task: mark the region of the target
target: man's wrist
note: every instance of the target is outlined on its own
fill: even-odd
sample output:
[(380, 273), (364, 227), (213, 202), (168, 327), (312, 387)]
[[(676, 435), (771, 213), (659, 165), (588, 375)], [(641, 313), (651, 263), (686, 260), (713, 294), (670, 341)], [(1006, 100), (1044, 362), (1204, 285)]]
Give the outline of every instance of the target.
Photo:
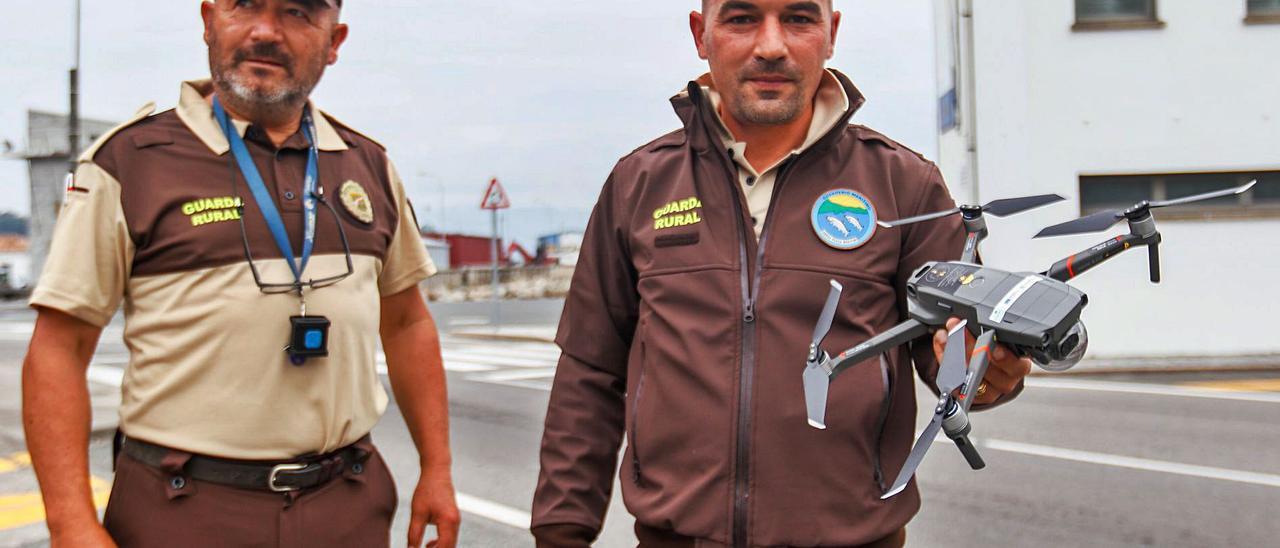
[(82, 510), (66, 511), (62, 512), (61, 515), (50, 513), (46, 520), (47, 527), (51, 535), (57, 535), (69, 533), (86, 529), (92, 527), (97, 527), (101, 525), (99, 521), (95, 510), (86, 511)]
[(445, 459), (441, 460), (433, 459), (423, 459), (419, 464), (424, 477), (430, 475), (435, 476), (442, 475), (451, 475), (451, 459)]

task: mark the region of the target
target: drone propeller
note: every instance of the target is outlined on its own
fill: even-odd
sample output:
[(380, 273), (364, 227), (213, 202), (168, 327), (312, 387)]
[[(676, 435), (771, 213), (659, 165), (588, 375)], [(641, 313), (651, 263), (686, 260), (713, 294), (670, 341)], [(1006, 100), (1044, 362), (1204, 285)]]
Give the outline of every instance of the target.
[(978, 209), (985, 213), (1001, 217), (1011, 215), (1060, 201), (1065, 199), (1057, 194), (1040, 195), (993, 200), (982, 206), (959, 206), (951, 209), (893, 221), (878, 221), (879, 226), (890, 228), (946, 217), (960, 212), (964, 209)]
[(830, 372), (822, 366), (828, 357), (821, 348), (821, 344), (831, 328), (842, 291), (842, 285), (831, 279), (831, 289), (815, 329), (803, 378), (803, 385), (809, 424), (816, 428), (825, 429), (825, 413), (830, 380)]
[(903, 490), (909, 482), (943, 425), (944, 420), (954, 404), (951, 392), (960, 386), (966, 378), (965, 347), (965, 328), (968, 321), (962, 321), (949, 331), (937, 379), (937, 385), (941, 395), (930, 423), (920, 435), (891, 488), (880, 499), (889, 499)]
[(1136, 220), (1146, 215), (1150, 208), (1157, 208), (1184, 204), (1241, 194), (1251, 189), (1258, 182), (1254, 180), (1244, 185), (1207, 193), (1167, 200), (1139, 202), (1130, 208), (1106, 210), (1048, 227), (1040, 231), (1035, 238), (1098, 232), (1110, 228), (1123, 219), (1128, 218)]
[(936, 381), (939, 392), (944, 395), (948, 395), (963, 384), (966, 378), (965, 339), (965, 328), (968, 320), (963, 320), (948, 332), (947, 340)]

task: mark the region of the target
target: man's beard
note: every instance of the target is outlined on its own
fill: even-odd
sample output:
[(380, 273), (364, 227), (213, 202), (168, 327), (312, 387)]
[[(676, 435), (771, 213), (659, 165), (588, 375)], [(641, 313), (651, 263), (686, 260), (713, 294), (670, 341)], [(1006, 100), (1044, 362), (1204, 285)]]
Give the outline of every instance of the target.
[(805, 99), (802, 92), (803, 74), (784, 60), (775, 62), (757, 61), (743, 71), (739, 78), (740, 83), (759, 75), (781, 75), (791, 80), (796, 88), (791, 94), (779, 93), (777, 97), (763, 98), (751, 95), (743, 85), (733, 90), (735, 99), (730, 106), (731, 112), (735, 119), (755, 125), (782, 125), (793, 121), (804, 111)]
[[(260, 43), (234, 52), (229, 62), (224, 63), (214, 56), (218, 48), (216, 42), (209, 47), (209, 58), (212, 79), (216, 89), (228, 101), (245, 110), (266, 114), (285, 110), (305, 102), (323, 72), (324, 58), (319, 56), (302, 66), (273, 43)], [(266, 60), (279, 64), (286, 71), (286, 78), (278, 86), (264, 85), (237, 71), (237, 66), (251, 58)], [(300, 68), (305, 76), (299, 77)]]

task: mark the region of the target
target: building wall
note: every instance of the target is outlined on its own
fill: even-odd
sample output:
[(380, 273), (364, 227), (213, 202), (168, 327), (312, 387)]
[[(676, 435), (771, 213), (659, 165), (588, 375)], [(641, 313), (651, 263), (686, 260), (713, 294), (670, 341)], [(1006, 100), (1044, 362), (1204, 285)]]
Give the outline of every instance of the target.
[[(30, 192), (30, 260), (26, 276), (34, 283), (42, 270), (65, 192), (65, 180), (70, 167), (68, 152), (68, 116), (29, 110), (27, 143), (24, 153), (28, 161)], [(80, 150), (85, 149), (117, 124), (113, 122), (85, 119), (81, 118), (80, 127)]]
[[(1020, 270), (1042, 270), (1056, 260), (1125, 230), (1123, 223), (1106, 233), (1030, 241), (1039, 228), (1079, 216), (1079, 175), (1280, 169), (1280, 79), (1275, 70), (1275, 53), (1280, 51), (1280, 25), (1244, 25), (1244, 1), (1160, 0), (1157, 8), (1163, 29), (1073, 32), (1074, 6), (1072, 0), (981, 0), (974, 2), (974, 111), (967, 123), (976, 123), (977, 199), (982, 200), (1055, 191), (1069, 198), (1066, 202), (1006, 220), (989, 219), (992, 235), (983, 246), (987, 263)], [(1222, 221), (1159, 221), (1164, 240), (1162, 251), (1164, 282), (1156, 286), (1147, 281), (1145, 250), (1125, 254), (1074, 281), (1092, 297), (1083, 317), (1090, 329), (1092, 357), (1224, 356), (1280, 353), (1280, 340), (1269, 320), (1269, 308), (1280, 303), (1280, 287), (1257, 274), (1280, 272), (1280, 253), (1275, 253), (1280, 218)], [(943, 170), (949, 179), (961, 180), (965, 153), (957, 151), (954, 135), (939, 138)]]

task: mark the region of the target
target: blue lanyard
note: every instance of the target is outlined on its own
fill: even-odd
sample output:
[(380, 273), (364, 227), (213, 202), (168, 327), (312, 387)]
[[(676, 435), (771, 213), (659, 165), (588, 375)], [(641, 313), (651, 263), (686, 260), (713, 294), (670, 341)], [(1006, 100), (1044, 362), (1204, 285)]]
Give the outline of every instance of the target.
[(301, 262), (296, 261), (290, 240), (279, 212), (243, 140), (215, 96), (212, 102), (214, 114), (229, 142), (230, 148), (274, 240), (293, 273), (296, 282), (300, 283), (314, 246), (316, 218), (316, 191), (318, 175), (318, 151), (314, 134), (315, 129), (309, 108), (304, 111), (302, 127), (309, 144), (309, 154), (305, 173), (303, 194), (304, 220), (303, 231), (304, 235)]

